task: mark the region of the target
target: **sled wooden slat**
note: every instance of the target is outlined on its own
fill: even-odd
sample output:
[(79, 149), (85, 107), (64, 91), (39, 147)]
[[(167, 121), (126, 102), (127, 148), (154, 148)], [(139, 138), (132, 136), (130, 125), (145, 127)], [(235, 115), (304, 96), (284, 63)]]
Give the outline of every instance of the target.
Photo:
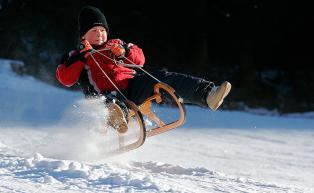
[[(175, 121), (168, 124), (164, 124), (161, 120), (161, 122), (157, 121), (156, 123), (159, 126), (146, 132), (147, 137), (149, 137), (160, 134), (180, 126), (185, 123), (186, 113), (185, 108), (182, 100), (178, 97), (173, 88), (168, 85), (164, 83), (158, 82), (154, 87), (154, 95), (146, 100), (143, 104), (147, 103), (146, 107), (143, 105), (145, 109), (142, 110), (140, 106), (140, 110), (144, 115), (146, 110), (151, 112), (150, 108), (148, 108), (148, 105), (150, 105), (151, 101), (155, 99), (157, 103), (161, 103), (162, 99), (160, 91), (162, 90), (168, 93), (172, 98), (175, 102), (179, 110), (179, 116), (178, 120)], [(153, 121), (155, 117), (150, 117)], [(148, 116), (149, 118), (149, 113), (148, 112)], [(149, 100), (150, 102), (147, 101)]]
[(134, 142), (130, 144), (125, 144), (124, 136), (123, 134), (119, 134), (119, 149), (113, 154), (117, 154), (129, 151), (135, 149), (139, 147), (145, 142), (146, 134), (145, 124), (144, 124), (142, 115), (140, 112), (140, 111), (136, 105), (132, 102), (128, 100), (126, 100), (125, 103), (132, 113), (134, 118), (135, 116), (140, 128), (139, 129), (139, 138)]
[[(183, 102), (176, 94), (174, 89), (168, 85), (160, 82), (154, 86), (154, 95), (146, 99), (140, 106), (136, 106), (132, 101), (126, 100), (125, 103), (129, 110), (129, 121), (135, 117), (139, 125), (140, 135), (138, 140), (133, 143), (129, 144), (125, 144), (124, 139), (124, 134), (119, 134), (119, 149), (116, 153), (121, 153), (129, 151), (137, 148), (141, 146), (144, 142), (146, 137), (151, 137), (163, 133), (180, 126), (185, 122), (186, 114), (185, 108)], [(175, 121), (165, 124), (151, 109), (151, 105), (154, 100), (157, 104), (162, 102), (162, 96), (161, 91), (165, 92), (171, 96), (176, 105), (179, 110), (179, 118)], [(151, 129), (147, 131), (145, 124), (143, 120), (143, 114), (149, 119), (156, 123), (157, 127)]]
[(152, 102), (154, 99), (158, 103), (162, 102), (160, 93), (158, 93), (152, 96), (147, 99), (146, 100), (139, 108), (142, 114), (146, 116), (150, 119), (154, 121), (159, 127), (161, 127), (165, 126), (165, 124), (156, 114), (152, 112), (151, 107)]

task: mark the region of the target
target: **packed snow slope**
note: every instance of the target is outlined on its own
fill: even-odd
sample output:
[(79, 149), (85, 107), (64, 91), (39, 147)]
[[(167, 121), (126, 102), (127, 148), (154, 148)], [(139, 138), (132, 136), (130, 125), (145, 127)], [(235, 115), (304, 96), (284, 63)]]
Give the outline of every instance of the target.
[[(252, 114), (244, 112), (230, 111), (220, 111), (212, 112), (208, 109), (191, 106), (187, 106), (187, 121), (182, 127), (154, 137), (147, 139), (143, 146), (138, 149), (118, 156), (109, 157), (102, 152), (110, 145), (101, 134), (103, 127), (103, 120), (107, 115), (106, 109), (101, 105), (101, 101), (86, 101), (81, 93), (53, 87), (28, 76), (19, 76), (12, 72), (9, 60), (0, 60), (0, 192), (135, 192), (235, 192), (314, 192), (314, 119), (306, 118), (301, 114), (288, 117)], [(174, 115), (174, 109), (167, 109), (168, 116)]]

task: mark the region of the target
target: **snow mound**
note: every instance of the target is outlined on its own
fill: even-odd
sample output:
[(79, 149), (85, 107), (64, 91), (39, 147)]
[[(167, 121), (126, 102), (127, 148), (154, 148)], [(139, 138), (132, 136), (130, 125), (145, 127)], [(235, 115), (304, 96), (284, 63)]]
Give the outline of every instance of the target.
[(1, 126), (8, 126), (12, 127), (21, 126), (26, 126), (51, 125), (57, 122), (62, 116), (62, 112), (69, 108), (75, 100), (82, 98), (82, 93), (74, 92), (56, 88), (39, 81), (32, 77), (28, 76), (22, 76), (17, 74), (12, 71), (11, 60), (0, 60), (0, 91), (1, 89), (0, 98), (0, 112), (1, 116), (0, 120)]
[[(41, 185), (39, 189), (46, 189), (50, 187), (58, 187), (59, 191), (83, 190), (87, 192), (107, 191), (114, 192), (219, 192), (223, 191), (232, 192), (244, 191), (281, 192), (291, 191), (291, 188), (268, 183), (260, 182), (245, 178), (240, 178), (233, 176), (229, 176), (221, 173), (210, 171), (204, 168), (185, 168), (180, 166), (156, 162), (142, 162), (116, 163), (107, 163), (96, 165), (67, 160), (56, 160), (44, 157), (37, 153), (32, 157), (24, 158), (2, 154), (2, 158), (0, 162), (1, 169), (0, 174), (11, 173), (16, 180), (14, 183), (16, 187), (24, 188), (31, 183)], [(6, 175), (0, 185), (6, 181), (10, 180), (10, 176)], [(28, 179), (26, 184), (20, 184), (26, 179)], [(298, 192), (298, 189), (293, 190)]]

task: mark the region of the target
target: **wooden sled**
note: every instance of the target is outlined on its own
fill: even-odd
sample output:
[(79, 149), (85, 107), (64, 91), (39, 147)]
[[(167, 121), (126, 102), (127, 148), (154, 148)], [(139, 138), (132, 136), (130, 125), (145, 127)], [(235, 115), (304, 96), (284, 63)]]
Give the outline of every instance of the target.
[[(119, 134), (119, 148), (117, 153), (121, 153), (135, 149), (141, 146), (145, 141), (146, 137), (151, 137), (163, 133), (180, 126), (185, 123), (186, 113), (182, 98), (178, 97), (178, 96), (173, 88), (168, 85), (164, 83), (158, 82), (154, 87), (154, 95), (148, 98), (139, 106), (135, 105), (132, 101), (126, 100), (125, 103), (129, 109), (129, 121), (132, 119), (136, 119), (139, 126), (138, 136), (138, 138), (135, 142), (128, 144), (125, 141), (125, 134)], [(170, 123), (166, 123), (162, 120), (152, 111), (151, 106), (153, 102), (159, 104), (163, 102), (162, 92), (167, 93), (172, 98), (175, 103), (176, 107), (179, 111), (179, 115), (178, 119)], [(147, 117), (149, 120), (154, 122), (157, 126), (151, 129), (147, 130), (145, 129), (147, 128), (143, 119), (143, 116)], [(127, 133), (134, 128), (129, 128)]]

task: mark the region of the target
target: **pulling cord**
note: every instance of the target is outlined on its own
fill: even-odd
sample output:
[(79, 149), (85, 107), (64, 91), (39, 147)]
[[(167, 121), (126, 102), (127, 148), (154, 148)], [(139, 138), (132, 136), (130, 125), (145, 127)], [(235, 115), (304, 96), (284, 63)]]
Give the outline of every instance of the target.
[(102, 53), (100, 51), (106, 50), (110, 50), (106, 48), (98, 50), (94, 50), (93, 49), (92, 54), (95, 53), (97, 53), (103, 56), (112, 61), (116, 64), (124, 67), (135, 68), (139, 69), (141, 70), (155, 80), (159, 83), (162, 81), (159, 80), (151, 74), (142, 68), (142, 66), (138, 65), (137, 65), (129, 59), (124, 56), (122, 58), (128, 61), (131, 64), (127, 64), (122, 61), (121, 62), (117, 61)]
[(110, 78), (106, 73), (101, 67), (97, 61), (94, 57), (93, 54), (90, 54), (92, 58), (101, 71), (110, 82), (121, 95), (125, 100), (129, 100), (127, 98), (122, 92)]

